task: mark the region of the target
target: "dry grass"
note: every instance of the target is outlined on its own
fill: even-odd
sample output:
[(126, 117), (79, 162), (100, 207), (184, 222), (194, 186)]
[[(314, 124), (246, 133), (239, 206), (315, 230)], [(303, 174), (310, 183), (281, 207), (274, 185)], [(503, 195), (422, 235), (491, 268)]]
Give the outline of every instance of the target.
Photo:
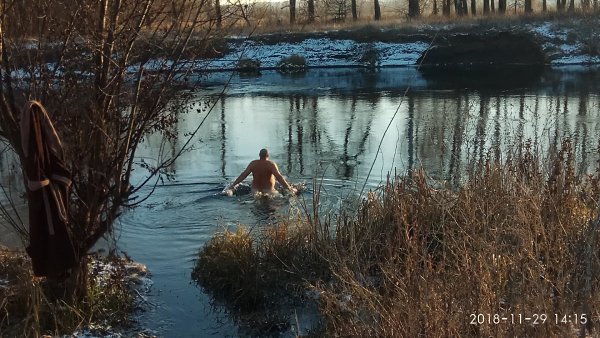
[[(228, 247), (227, 238), (219, 235), (219, 247), (214, 246), (214, 239), (200, 254), (201, 262), (209, 247), (211, 257), (230, 267), (255, 264), (253, 284), (237, 284), (239, 294), (248, 287), (257, 288), (282, 284), (283, 280), (275, 279), (263, 284), (263, 279), (290, 271), (296, 271), (285, 283), (311, 287), (318, 292), (320, 308), (325, 320), (324, 334), (342, 336), (380, 336), (384, 337), (515, 336), (540, 337), (573, 335), (576, 331), (589, 335), (600, 310), (599, 282), (598, 233), (600, 227), (598, 218), (599, 173), (583, 177), (575, 177), (573, 154), (567, 140), (547, 171), (539, 159), (526, 148), (519, 156), (500, 162), (478, 163), (478, 169), (462, 187), (452, 188), (432, 183), (422, 171), (392, 179), (378, 191), (370, 193), (356, 214), (342, 213), (334, 224), (318, 221), (317, 210), (297, 223), (293, 234), (271, 228), (260, 236), (245, 235), (247, 255), (222, 256), (221, 248)], [(561, 323), (562, 315), (585, 314), (588, 323)], [(472, 319), (483, 313), (485, 324), (471, 325)], [(289, 269), (298, 261), (303, 261), (308, 269)], [(540, 324), (534, 325), (524, 320), (536, 315)], [(280, 271), (276, 271), (277, 265), (265, 257), (278, 257)], [(312, 259), (319, 269), (310, 270)]]
[(551, 21), (557, 21), (566, 22), (584, 20), (598, 20), (598, 14), (583, 12), (568, 13), (551, 11), (544, 13), (540, 10), (527, 16), (521, 10), (516, 14), (509, 10), (505, 15), (496, 14), (471, 16), (472, 15), (447, 17), (440, 15), (432, 15), (428, 12), (423, 14), (419, 19), (410, 21), (403, 12), (398, 12), (395, 8), (384, 9), (382, 21), (374, 21), (368, 11), (365, 15), (354, 22), (350, 17), (342, 22), (332, 22), (323, 17), (312, 23), (301, 22), (290, 26), (285, 12), (275, 12), (269, 7), (256, 12), (256, 17), (251, 19), (252, 25), (244, 25), (232, 24), (228, 26), (228, 33), (232, 35), (255, 35), (279, 33), (311, 33), (344, 30), (354, 30), (372, 27), (378, 30), (396, 30), (400, 33), (410, 34), (421, 33), (428, 30), (439, 31), (454, 30), (481, 33), (480, 29), (493, 28), (505, 28), (528, 23)]
[[(114, 268), (107, 274), (98, 274), (98, 270), (94, 268), (100, 260), (92, 260), (89, 277), (88, 296), (84, 302), (75, 304), (67, 303), (68, 298), (61, 294), (64, 286), (51, 283), (44, 278), (32, 277), (31, 264), (29, 258), (23, 253), (19, 251), (0, 251), (0, 279), (9, 282), (0, 287), (0, 337), (39, 337), (44, 335), (59, 336), (66, 334), (70, 334), (91, 324), (101, 324), (97, 327), (125, 327), (131, 324), (129, 318), (134, 308), (134, 301), (126, 282), (124, 278), (125, 268), (122, 260), (109, 260)], [(104, 258), (101, 262), (107, 262)]]

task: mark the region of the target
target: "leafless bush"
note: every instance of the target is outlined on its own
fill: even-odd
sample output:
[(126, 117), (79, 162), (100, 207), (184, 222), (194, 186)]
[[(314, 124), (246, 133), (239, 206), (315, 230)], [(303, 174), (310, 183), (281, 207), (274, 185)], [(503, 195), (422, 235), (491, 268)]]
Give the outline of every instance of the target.
[[(98, 2), (46, 0), (20, 6), (4, 7), (1, 54), (0, 137), (10, 143), (15, 153), (23, 160), (18, 124), (19, 114), (25, 100), (36, 99), (47, 108), (64, 145), (67, 164), (73, 176), (73, 189), (70, 197), (71, 231), (76, 251), (84, 268), (86, 254), (98, 239), (112, 232), (113, 223), (124, 207), (131, 207), (144, 200), (153, 189), (143, 190), (171, 174), (170, 168), (189, 140), (184, 140), (181, 148), (165, 150), (178, 137), (176, 129), (180, 114), (185, 112), (193, 96), (192, 92), (179, 93), (181, 84), (200, 77), (191, 60), (214, 53), (217, 39), (205, 2), (183, 0), (175, 3), (150, 0), (123, 1), (117, 0), (102, 0)], [(140, 161), (136, 155), (140, 144), (151, 132), (162, 135), (162, 149), (152, 161)], [(85, 269), (80, 269), (73, 276), (74, 290), (81, 290), (77, 298), (85, 297)], [(148, 170), (145, 180), (133, 187), (130, 182), (133, 169), (141, 166)], [(21, 233), (27, 233), (27, 226), (14, 221)]]

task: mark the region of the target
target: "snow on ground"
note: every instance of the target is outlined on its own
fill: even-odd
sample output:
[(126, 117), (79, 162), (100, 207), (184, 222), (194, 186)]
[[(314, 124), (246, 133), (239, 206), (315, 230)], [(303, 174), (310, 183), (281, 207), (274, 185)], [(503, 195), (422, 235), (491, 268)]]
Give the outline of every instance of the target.
[(429, 47), (429, 43), (421, 42), (417, 42), (415, 43), (394, 44), (392, 43), (376, 43), (375, 46), (379, 51), (381, 58), (381, 66), (415, 65), (418, 59)]
[[(369, 48), (374, 48), (378, 50), (380, 58), (378, 65), (383, 66), (404, 66), (415, 65), (417, 60), (429, 48), (429, 41), (410, 43), (362, 43), (351, 40), (335, 40), (327, 38), (307, 39), (298, 43), (281, 42), (273, 45), (265, 45), (255, 41), (239, 39), (229, 43), (231, 52), (221, 58), (199, 62), (195, 66), (210, 70), (225, 69), (235, 69), (238, 61), (243, 58), (259, 60), (263, 68), (274, 68), (282, 58), (297, 54), (305, 57), (308, 67), (331, 67), (348, 66), (353, 67), (363, 65), (360, 60), (363, 52)], [(524, 27), (535, 35), (539, 40), (552, 65), (586, 64), (599, 63), (600, 57), (587, 55), (583, 44), (574, 37), (570, 28), (562, 26), (558, 23), (545, 22), (537, 24), (529, 24)]]
[(7, 288), (9, 286), (9, 282), (6, 280), (0, 278), (0, 288)]
[(305, 57), (308, 67), (324, 67), (361, 66), (360, 60), (364, 51), (370, 48), (374, 48), (378, 50), (381, 57), (380, 66), (401, 66), (414, 65), (419, 57), (427, 49), (428, 44), (424, 42), (410, 43), (361, 43), (351, 40), (336, 40), (325, 38), (319, 39), (307, 39), (299, 43), (291, 43), (283, 42), (272, 45), (264, 45), (254, 41), (232, 42), (229, 47), (234, 51), (221, 58), (208, 61), (203, 64), (207, 69), (235, 69), (239, 59), (246, 58), (261, 61), (261, 67), (270, 68), (275, 67), (284, 58), (296, 54)]
[(554, 65), (587, 65), (596, 64), (600, 63), (600, 56), (580, 55), (570, 55), (566, 56), (562, 56), (552, 61), (553, 66)]
[[(345, 39), (317, 38), (309, 38), (297, 43), (281, 42), (274, 44), (264, 44), (258, 41), (237, 37), (231, 39), (229, 43), (229, 53), (220, 58), (213, 59), (184, 61), (179, 68), (183, 70), (189, 67), (196, 70), (232, 70), (236, 68), (239, 60), (245, 58), (260, 61), (261, 68), (275, 68), (283, 58), (296, 54), (304, 57), (309, 67), (351, 67), (362, 66), (361, 57), (369, 49), (376, 49), (380, 57), (376, 65), (383, 66), (405, 66), (416, 65), (416, 61), (428, 49), (430, 41), (425, 41), (409, 43), (363, 43)], [(555, 66), (600, 63), (600, 56), (591, 56), (586, 53), (586, 49), (575, 33), (568, 27), (555, 22), (545, 22), (534, 24), (528, 24), (521, 26), (514, 26), (516, 31), (526, 30), (532, 33), (538, 40), (551, 65)], [(144, 65), (145, 71), (164, 71), (170, 69), (173, 65), (173, 61), (161, 58), (148, 61)], [(12, 77), (18, 79), (29, 78), (30, 74), (21, 68), (11, 72)], [(443, 31), (448, 29), (448, 26), (436, 26), (424, 25), (423, 29)], [(140, 64), (128, 66), (127, 70), (130, 74), (139, 72)], [(53, 69), (54, 64), (46, 64), (47, 69)], [(57, 75), (61, 74), (60, 69)]]
[(600, 63), (600, 56), (593, 56), (586, 53), (584, 45), (573, 37), (569, 38), (570, 29), (563, 27), (556, 23), (547, 22), (536, 26), (529, 26), (532, 31), (542, 40), (542, 47), (549, 58), (551, 65), (561, 66), (562, 65), (572, 65), (595, 64)]

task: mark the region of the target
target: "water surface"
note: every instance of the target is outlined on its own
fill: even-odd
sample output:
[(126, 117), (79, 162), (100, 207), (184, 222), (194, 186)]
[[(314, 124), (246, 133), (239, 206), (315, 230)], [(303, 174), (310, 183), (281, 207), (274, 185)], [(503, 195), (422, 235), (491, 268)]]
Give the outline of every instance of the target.
[[(166, 146), (172, 152), (177, 151), (207, 112), (206, 103), (214, 106), (189, 151), (184, 153), (172, 167), (174, 179), (158, 186), (153, 196), (136, 209), (125, 212), (119, 220), (118, 246), (134, 259), (147, 265), (154, 277), (150, 300), (154, 305), (140, 317), (141, 324), (166, 337), (235, 336), (241, 333), (219, 304), (211, 304), (209, 297), (191, 281), (190, 276), (198, 250), (216, 231), (242, 223), (258, 231), (312, 197), (312, 188), (297, 199), (257, 203), (249, 196), (224, 197), (218, 194), (225, 185), (235, 179), (251, 160), (257, 158), (260, 148), (267, 147), (283, 173), (290, 181), (311, 183), (316, 176), (322, 181), (323, 210), (335, 212), (344, 199), (357, 197), (364, 183), (369, 190), (385, 182), (389, 172), (403, 173), (423, 166), (433, 179), (459, 184), (473, 168), (472, 161), (488, 158), (504, 158), (514, 144), (527, 144), (545, 154), (556, 150), (565, 139), (570, 139), (580, 164), (576, 170), (586, 172), (594, 168), (600, 129), (600, 71), (592, 68), (570, 68), (529, 72), (497, 72), (487, 77), (470, 79), (463, 73), (459, 82), (434, 74), (422, 75), (414, 68), (391, 68), (373, 72), (351, 69), (310, 70), (306, 75), (287, 76), (274, 72), (263, 72), (261, 76), (233, 75), (224, 95), (219, 95), (231, 74), (221, 73), (210, 74), (198, 89), (197, 104), (179, 117), (177, 142)], [(156, 161), (161, 140), (155, 136), (147, 139), (139, 155), (148, 162)], [(314, 319), (310, 313), (300, 312), (299, 322), (306, 329)], [(3, 182), (9, 182), (7, 160), (0, 162)], [(138, 169), (135, 180), (143, 178), (144, 170)], [(7, 242), (6, 232), (2, 232), (2, 242)]]

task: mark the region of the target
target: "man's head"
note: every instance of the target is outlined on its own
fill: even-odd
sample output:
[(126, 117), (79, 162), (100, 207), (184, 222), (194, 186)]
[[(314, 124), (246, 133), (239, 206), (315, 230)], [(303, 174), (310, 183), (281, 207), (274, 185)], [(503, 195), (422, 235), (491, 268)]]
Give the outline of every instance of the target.
[(260, 159), (267, 159), (269, 156), (268, 150), (264, 148), (260, 150), (259, 155)]

